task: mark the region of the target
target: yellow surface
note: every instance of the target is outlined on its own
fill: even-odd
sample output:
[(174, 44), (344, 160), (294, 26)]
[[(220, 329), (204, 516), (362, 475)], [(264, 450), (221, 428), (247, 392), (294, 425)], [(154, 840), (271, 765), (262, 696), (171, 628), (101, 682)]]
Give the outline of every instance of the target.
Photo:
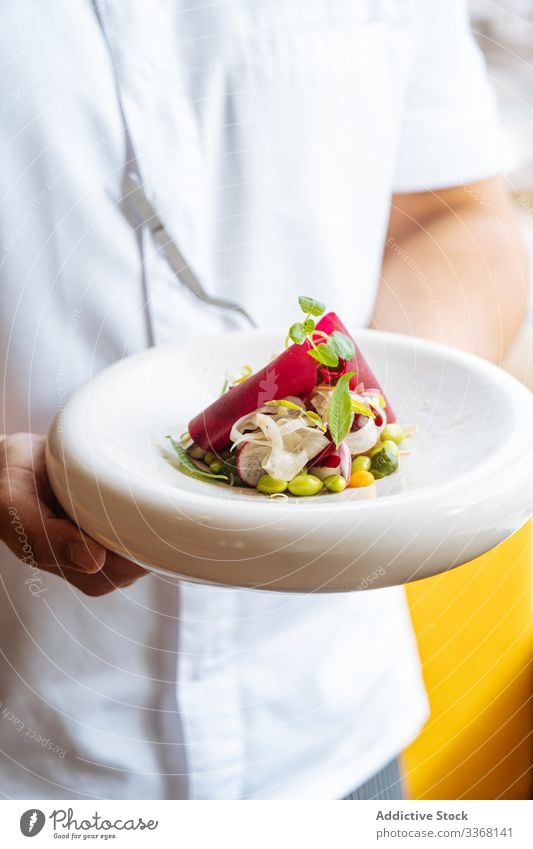
[(409, 585), (408, 596), (431, 705), (431, 717), (419, 737), (404, 754), (404, 764), (410, 796), (422, 799), (528, 799), (531, 791), (532, 733), (532, 683), (533, 623), (531, 597), (531, 527), (529, 523), (511, 538), (488, 554), (457, 570)]

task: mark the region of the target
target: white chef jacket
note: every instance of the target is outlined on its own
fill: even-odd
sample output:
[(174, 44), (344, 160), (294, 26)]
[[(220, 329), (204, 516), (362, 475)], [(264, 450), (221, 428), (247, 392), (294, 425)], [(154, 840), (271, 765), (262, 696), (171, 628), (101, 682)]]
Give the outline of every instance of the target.
[[(134, 0), (3, 0), (0, 12), (0, 348), (3, 431), (46, 431), (56, 410), (74, 388), (113, 361), (149, 346), (234, 327), (218, 310), (201, 303), (175, 277), (157, 243), (123, 195), (123, 175), (133, 169), (180, 250), (208, 292), (242, 303), (261, 325), (287, 325), (294, 319), (297, 294), (321, 297), (352, 327), (367, 324), (373, 308), (392, 191), (427, 190), (477, 180), (499, 171), (494, 106), (480, 56), (469, 35), (463, 4), (457, 0), (223, 0), (217, 3)], [(338, 798), (368, 778), (415, 738), (428, 713), (404, 592), (402, 588), (328, 595), (287, 595), (171, 582), (155, 574), (102, 598), (89, 598), (53, 575), (27, 584), (28, 570), (3, 547), (0, 553), (0, 793), (14, 798)]]

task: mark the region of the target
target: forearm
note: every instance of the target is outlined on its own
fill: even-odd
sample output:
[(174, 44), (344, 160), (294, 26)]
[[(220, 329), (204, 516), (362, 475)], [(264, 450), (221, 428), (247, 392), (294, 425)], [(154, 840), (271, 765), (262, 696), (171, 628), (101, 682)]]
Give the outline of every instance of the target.
[(527, 265), (517, 223), (508, 201), (500, 199), (497, 210), (487, 210), (478, 202), (439, 212), (420, 224), (407, 222), (389, 232), (373, 323), (378, 328), (428, 338), (468, 350), (494, 361), (499, 361), (514, 338), (527, 310)]

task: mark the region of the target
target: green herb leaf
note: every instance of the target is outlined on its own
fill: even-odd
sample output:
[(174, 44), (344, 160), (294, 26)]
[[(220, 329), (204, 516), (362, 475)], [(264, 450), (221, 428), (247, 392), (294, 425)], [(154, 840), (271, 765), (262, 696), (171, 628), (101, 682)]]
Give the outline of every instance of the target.
[(325, 311), (325, 305), (319, 301), (306, 296), (299, 296), (298, 301), (301, 308), (304, 313), (308, 315), (321, 316)]
[(174, 440), (169, 434), (166, 438), (168, 438), (178, 458), (180, 465), (184, 471), (194, 477), (222, 479), (223, 480), (228, 481), (228, 476), (223, 474), (215, 474), (204, 471), (198, 467), (179, 443)]
[(329, 343), (338, 356), (338, 357), (347, 360), (352, 360), (355, 356), (355, 349), (352, 340), (346, 335), (339, 331), (334, 331), (330, 334)]
[(309, 334), (313, 332), (315, 328), (315, 321), (311, 318), (307, 318), (303, 323), (303, 327), (306, 334)]
[(371, 409), (361, 402), (356, 399), (351, 398), (351, 408), (353, 413), (362, 415), (367, 416), (371, 418), (375, 418), (375, 413)]
[(306, 415), (316, 426), (324, 432), (328, 429), (324, 424), (320, 416), (315, 412), (310, 410), (306, 410)]
[(328, 343), (322, 343), (315, 348), (311, 348), (308, 352), (308, 354), (320, 363), (328, 367), (338, 367), (339, 359), (336, 353)]
[(268, 405), (280, 407), (284, 407), (290, 409), (298, 410), (300, 412), (304, 412), (301, 406), (300, 406), (295, 403), (285, 399), (275, 400), (266, 401), (264, 405)]
[(293, 342), (300, 344), (304, 342), (306, 337), (306, 332), (302, 323), (298, 322), (299, 323), (295, 323), (290, 327), (288, 335)]
[(328, 426), (333, 440), (337, 449), (350, 430), (352, 413), (351, 404), (351, 398), (349, 390), (349, 381), (355, 372), (348, 372), (339, 379), (330, 399)]
[(224, 381), (220, 394), (220, 396), (224, 395), (227, 390), (229, 385), (229, 381), (227, 377)]

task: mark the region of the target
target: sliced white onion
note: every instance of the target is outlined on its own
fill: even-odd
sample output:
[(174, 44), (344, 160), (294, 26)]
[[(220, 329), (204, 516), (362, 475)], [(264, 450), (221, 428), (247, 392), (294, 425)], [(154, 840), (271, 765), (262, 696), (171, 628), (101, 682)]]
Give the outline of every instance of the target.
[(311, 395), (309, 400), (314, 409), (323, 420), (324, 421), (328, 420), (330, 401), (334, 387), (329, 388), (317, 388)]
[(269, 448), (262, 463), (265, 472), (278, 479), (290, 480), (315, 456), (326, 447), (328, 441), (322, 432), (309, 425), (304, 415), (299, 413), (295, 418), (268, 414), (257, 411), (240, 418), (232, 427), (231, 436), (234, 447), (246, 441)]
[(350, 432), (344, 440), (352, 454), (359, 454), (368, 450), (374, 446), (379, 437), (379, 431), (373, 420), (369, 418), (367, 422), (363, 427), (356, 431)]

